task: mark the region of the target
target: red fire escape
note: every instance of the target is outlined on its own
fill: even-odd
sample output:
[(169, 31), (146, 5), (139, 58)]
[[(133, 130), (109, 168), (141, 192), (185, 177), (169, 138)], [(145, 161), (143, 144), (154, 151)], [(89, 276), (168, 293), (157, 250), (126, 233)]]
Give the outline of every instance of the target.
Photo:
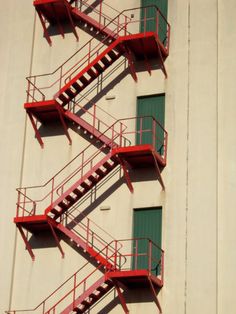
[[(100, 43), (92, 39), (52, 73), (28, 77), (27, 101), (24, 106), (31, 121), (38, 141), (43, 147), (43, 142), (37, 128), (37, 120), (45, 124), (59, 120), (62, 124), (69, 141), (71, 141), (67, 128), (67, 120), (72, 121), (99, 141), (100, 145), (97, 151), (92, 143), (48, 181), (41, 186), (18, 188), (17, 214), (14, 220), (33, 260), (35, 257), (27, 238), (27, 233), (37, 233), (50, 230), (63, 257), (64, 253), (58, 239), (62, 233), (88, 254), (89, 258), (97, 261), (100, 265), (93, 271), (89, 270), (85, 279), (79, 282), (80, 270), (64, 283), (71, 285), (67, 292), (55, 302), (56, 295), (63, 285), (32, 311), (41, 309), (41, 313), (84, 313), (113, 288), (116, 289), (125, 313), (129, 313), (122, 291), (134, 285), (149, 286), (160, 312), (161, 308), (156, 295), (156, 290), (162, 288), (164, 260), (163, 251), (150, 240), (136, 239), (106, 241), (100, 233), (94, 232), (91, 221), (87, 218), (79, 219), (73, 216), (71, 209), (94, 187), (117, 167), (121, 165), (129, 190), (134, 192), (130, 176), (130, 170), (140, 167), (155, 167), (159, 181), (164, 189), (161, 173), (166, 164), (167, 140), (167, 133), (154, 117), (137, 117), (117, 120), (109, 127), (99, 119), (95, 111), (91, 114), (84, 109), (91, 119), (87, 120), (75, 114), (76, 96), (104, 72), (122, 56), (127, 58), (131, 74), (136, 81), (135, 61), (143, 60), (148, 71), (151, 72), (150, 59), (156, 59), (165, 75), (164, 59), (168, 56), (169, 38), (169, 25), (166, 21), (167, 33), (164, 39), (160, 40), (160, 20), (165, 20), (159, 9), (155, 8), (156, 31), (146, 31), (146, 18), (144, 13), (144, 32), (139, 31), (140, 20), (130, 20), (125, 14), (135, 16), (140, 14), (140, 8), (125, 10), (112, 19), (103, 16), (101, 1), (98, 11), (98, 21), (78, 9), (77, 1), (55, 0), (35, 0), (34, 4), (41, 20), (47, 40), (51, 43), (46, 23), (55, 24), (64, 37), (63, 24), (68, 21), (78, 39), (75, 27), (76, 21), (85, 23), (104, 36)], [(141, 253), (138, 249), (141, 241), (146, 241), (146, 251)], [(140, 268), (140, 261), (144, 257), (146, 261), (146, 268)], [(126, 124), (139, 126), (139, 128), (127, 128)], [(89, 8), (88, 1), (79, 2)], [(89, 263), (83, 267), (83, 271), (89, 267)], [(109, 22), (102, 24), (104, 18)], [(103, 123), (103, 130), (98, 128)], [(98, 279), (98, 273), (103, 275)]]

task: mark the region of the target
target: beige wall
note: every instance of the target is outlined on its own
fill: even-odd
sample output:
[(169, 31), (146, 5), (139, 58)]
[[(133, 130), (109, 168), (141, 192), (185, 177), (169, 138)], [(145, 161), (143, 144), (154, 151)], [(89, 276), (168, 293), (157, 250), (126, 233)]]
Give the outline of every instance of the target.
[[(236, 33), (235, 28), (236, 3), (232, 0), (226, 2), (221, 0), (169, 1), (169, 20), (172, 26), (170, 55), (166, 62), (168, 77), (166, 81), (161, 70), (154, 70), (151, 76), (146, 72), (138, 72), (138, 83), (134, 82), (128, 73), (107, 93), (117, 96), (112, 100), (100, 99), (97, 104), (118, 118), (134, 116), (136, 109), (136, 96), (166, 92), (166, 128), (169, 134), (168, 164), (163, 173), (166, 191), (162, 191), (158, 181), (134, 181), (134, 195), (130, 193), (119, 172), (98, 190), (95, 205), (91, 205), (89, 200), (78, 209), (95, 206), (88, 216), (115, 238), (129, 238), (132, 234), (132, 209), (138, 207), (163, 206), (163, 226), (162, 245), (165, 252), (165, 284), (159, 295), (164, 314), (199, 314), (234, 314), (236, 306), (234, 298), (236, 254), (234, 248), (236, 237), (234, 222), (236, 218), (234, 190), (236, 185), (235, 164), (236, 143), (234, 139), (236, 110), (235, 102), (236, 92), (234, 85), (236, 69), (234, 57)], [(53, 70), (87, 41), (90, 37), (78, 29), (80, 41), (76, 42), (73, 34), (68, 33), (63, 41), (60, 35), (52, 37), (53, 44), (50, 48), (42, 34), (42, 28), (32, 6), (31, 0), (20, 2), (5, 1), (1, 7), (0, 52), (1, 67), (0, 76), (0, 102), (1, 156), (0, 171), (1, 175), (0, 246), (0, 313), (9, 308), (33, 308), (38, 304), (83, 264), (87, 261), (66, 243), (61, 241), (65, 254), (63, 260), (51, 237), (34, 238), (36, 261), (32, 262), (12, 221), (15, 214), (16, 187), (43, 183), (90, 143), (69, 129), (73, 142), (70, 146), (60, 127), (50, 130), (51, 136), (44, 136), (45, 148), (41, 149), (34, 137), (33, 129), (23, 110), (26, 86), (25, 77), (31, 73), (35, 74), (49, 72)], [(156, 306), (147, 298), (147, 292), (142, 291), (137, 305), (137, 295), (127, 294), (129, 313), (156, 313)], [(125, 1), (106, 1), (119, 10), (140, 5), (138, 0)], [(97, 313), (114, 298), (111, 293), (92, 313)], [(119, 303), (112, 309), (111, 313), (122, 313)], [(100, 206), (111, 206), (110, 211), (101, 211)], [(109, 190), (111, 195), (103, 199), (103, 193)], [(57, 132), (57, 136), (52, 136), (52, 131)], [(133, 176), (142, 175), (142, 171)], [(117, 71), (111, 79), (116, 77)], [(50, 247), (45, 247), (48, 242)]]

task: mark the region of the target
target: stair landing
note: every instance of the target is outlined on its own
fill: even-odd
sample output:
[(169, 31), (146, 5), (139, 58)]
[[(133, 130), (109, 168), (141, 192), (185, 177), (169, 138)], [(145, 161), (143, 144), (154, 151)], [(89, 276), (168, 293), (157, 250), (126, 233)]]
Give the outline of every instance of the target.
[(150, 280), (156, 289), (157, 288), (161, 288), (163, 285), (162, 280), (157, 277), (151, 274), (148, 270), (142, 269), (140, 270), (117, 271), (107, 272), (106, 274), (106, 278), (112, 280), (119, 282), (123, 284), (127, 287), (130, 288), (149, 287), (150, 285)]

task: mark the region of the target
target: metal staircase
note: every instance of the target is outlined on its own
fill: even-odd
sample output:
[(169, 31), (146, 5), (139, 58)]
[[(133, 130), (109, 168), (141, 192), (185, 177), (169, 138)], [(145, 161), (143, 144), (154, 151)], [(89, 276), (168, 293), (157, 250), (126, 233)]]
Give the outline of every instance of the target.
[[(43, 185), (18, 188), (17, 212), (14, 221), (21, 234), (31, 258), (35, 257), (27, 237), (28, 232), (38, 233), (50, 230), (63, 257), (64, 253), (59, 241), (59, 236), (63, 235), (84, 251), (89, 257), (89, 261), (46, 299), (33, 310), (10, 311), (6, 313), (21, 313), (30, 311), (45, 314), (55, 314), (84, 313), (91, 308), (112, 289), (115, 288), (125, 313), (129, 313), (122, 291), (124, 287), (141, 286), (150, 287), (155, 302), (161, 313), (161, 308), (155, 292), (163, 286), (164, 252), (149, 239), (134, 239), (105, 241), (103, 237), (91, 228), (91, 222), (87, 217), (79, 218), (73, 215), (72, 210), (81, 199), (118, 166), (122, 167), (128, 188), (133, 192), (130, 172), (139, 167), (152, 167), (156, 169), (157, 177), (164, 190), (164, 184), (160, 172), (166, 166), (167, 140), (167, 131), (152, 117), (139, 117), (117, 120), (110, 126), (100, 120), (95, 112), (91, 113), (76, 102), (76, 97), (122, 56), (127, 58), (132, 76), (136, 80), (135, 62), (142, 59), (150, 73), (149, 59), (155, 58), (166, 76), (164, 61), (168, 55), (169, 41), (169, 25), (166, 21), (167, 33), (164, 41), (159, 38), (159, 21), (164, 18), (156, 7), (157, 30), (153, 32), (146, 31), (144, 17), (144, 31), (140, 33), (135, 26), (136, 21), (127, 18), (124, 13), (128, 12), (133, 15), (140, 13), (140, 8), (124, 11), (113, 18), (108, 18), (102, 11), (101, 2), (98, 10), (91, 6), (90, 1), (80, 1), (80, 10), (77, 1), (55, 0), (35, 0), (34, 4), (41, 20), (47, 40), (51, 43), (46, 26), (46, 22), (57, 25), (62, 35), (64, 36), (62, 24), (69, 21), (77, 38), (75, 27), (75, 19), (88, 25), (104, 36), (100, 43), (92, 39), (52, 73), (28, 77), (27, 101), (24, 106), (31, 121), (38, 141), (44, 146), (35, 122), (46, 123), (60, 119), (70, 143), (71, 141), (67, 128), (67, 122), (70, 121), (95, 138), (98, 144), (96, 149), (92, 143)], [(99, 14), (98, 21), (86, 14), (87, 9)], [(98, 263), (98, 267), (91, 271), (91, 259)], [(139, 249), (141, 241), (146, 241), (145, 252)], [(86, 115), (75, 114), (77, 107)], [(79, 282), (81, 274), (86, 277)]]
[[(116, 289), (118, 298), (119, 298), (123, 309), (126, 314), (129, 313), (122, 291), (134, 287), (149, 287), (157, 307), (161, 311), (160, 305), (156, 295), (156, 290), (160, 290), (163, 285), (164, 259), (164, 252), (149, 239), (127, 239), (123, 240), (115, 240), (108, 246), (118, 248), (118, 243), (122, 245), (121, 249), (116, 249), (108, 256), (111, 264), (115, 266), (113, 269), (105, 269), (101, 263), (97, 268), (91, 270), (90, 261), (84, 265), (36, 307), (32, 309), (8, 311), (5, 313), (12, 314), (35, 313), (40, 314), (55, 314), (84, 313), (95, 305), (113, 289)], [(143, 246), (144, 241), (146, 250), (140, 250), (139, 247)], [(103, 249), (104, 253), (107, 249), (106, 247)], [(79, 279), (83, 276), (83, 280)], [(102, 251), (99, 252), (102, 256)]]
[[(158, 8), (154, 8), (155, 12), (153, 19), (156, 23), (156, 31), (150, 31), (146, 30), (147, 19), (129, 20), (122, 21), (125, 12), (135, 16), (140, 15), (141, 8), (134, 9), (126, 10), (116, 16), (106, 27), (113, 27), (112, 31), (115, 35), (114, 40), (110, 40), (110, 35), (108, 35), (99, 42), (94, 37), (89, 41), (53, 72), (41, 75), (34, 75), (27, 78), (28, 83), (27, 94), (27, 101), (24, 106), (31, 120), (37, 138), (41, 146), (43, 146), (43, 142), (37, 129), (37, 121), (46, 124), (53, 121), (60, 120), (64, 128), (66, 134), (71, 144), (71, 142), (66, 123), (65, 110), (70, 110), (70, 105), (77, 95), (83, 91), (122, 56), (127, 59), (132, 77), (137, 81), (137, 77), (135, 67), (135, 62), (142, 60), (146, 66), (147, 71), (151, 74), (150, 58), (156, 61), (167, 77), (167, 73), (165, 69), (164, 62), (169, 52), (169, 37), (170, 27)], [(166, 27), (166, 34), (163, 38), (163, 32), (161, 28), (161, 23), (165, 23)], [(143, 32), (139, 31), (141, 21), (143, 24)], [(79, 124), (81, 121), (74, 119)]]

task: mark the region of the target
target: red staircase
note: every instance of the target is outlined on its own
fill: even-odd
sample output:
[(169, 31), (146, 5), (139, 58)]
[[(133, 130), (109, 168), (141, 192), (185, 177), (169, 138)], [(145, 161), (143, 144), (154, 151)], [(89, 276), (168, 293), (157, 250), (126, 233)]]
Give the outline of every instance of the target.
[[(164, 259), (164, 251), (148, 239), (128, 239), (124, 240), (114, 241), (110, 245), (115, 248), (122, 242), (122, 250), (115, 250), (109, 257), (115, 267), (114, 269), (106, 269), (103, 275), (101, 271), (102, 265), (91, 271), (91, 267), (89, 261), (44, 300), (39, 305), (32, 309), (8, 311), (6, 313), (11, 314), (31, 312), (42, 314), (55, 314), (84, 313), (96, 304), (110, 291), (115, 288), (124, 311), (127, 314), (129, 313), (122, 291), (122, 290), (140, 286), (148, 288), (151, 290), (154, 301), (161, 313), (161, 308), (156, 295), (156, 290), (160, 290), (163, 285)], [(79, 279), (82, 275), (86, 277), (81, 281)], [(145, 247), (145, 249), (140, 249), (140, 247)]]
[[(134, 79), (137, 80), (137, 76), (135, 70), (135, 60), (143, 60), (150, 74), (151, 68), (148, 60), (154, 59), (158, 62), (165, 75), (167, 75), (164, 65), (164, 61), (168, 55), (169, 51), (169, 36), (170, 28), (168, 23), (159, 10), (155, 7), (156, 13), (153, 18), (157, 22), (156, 31), (146, 31), (146, 27), (147, 21), (145, 17), (143, 20), (126, 20), (121, 24), (122, 13), (115, 17), (107, 26), (111, 27), (116, 39), (111, 41), (107, 47), (108, 36), (98, 43), (95, 37), (88, 42), (52, 73), (28, 77), (27, 101), (24, 106), (29, 116), (34, 128), (38, 140), (43, 147), (43, 142), (37, 129), (36, 120), (45, 124), (52, 121), (60, 119), (65, 130), (67, 136), (71, 142), (67, 129), (64, 112), (66, 105), (69, 109), (71, 102), (97, 78), (117, 61), (122, 55), (128, 59), (130, 71)], [(161, 39), (163, 36), (161, 28), (161, 21), (166, 23), (167, 31), (165, 39)], [(140, 8), (123, 11), (131, 14), (140, 15)], [(143, 23), (144, 30), (141, 34), (139, 30), (140, 22)], [(81, 122), (77, 118), (77, 123)]]
[[(164, 189), (164, 185), (161, 176), (160, 171), (166, 164), (167, 140), (167, 133), (159, 123), (154, 118), (148, 117), (140, 117), (138, 118), (130, 118), (125, 120), (119, 120), (110, 127), (100, 136), (110, 138), (110, 143), (105, 148), (102, 143), (100, 148), (96, 150), (93, 144), (91, 144), (64, 167), (53, 177), (47, 182), (41, 186), (18, 188), (18, 193), (17, 212), (14, 220), (22, 234), (23, 238), (32, 257), (34, 256), (24, 235), (23, 228), (33, 233), (47, 229), (52, 229), (54, 226), (51, 221), (60, 222), (61, 217), (66, 213), (87, 193), (114, 169), (120, 164), (122, 166), (129, 190), (133, 191), (132, 185), (129, 174), (130, 168), (147, 167), (152, 167), (156, 168), (158, 179)], [(129, 130), (124, 127), (124, 122), (129, 122), (135, 126), (135, 121), (140, 127), (140, 129), (134, 130)], [(151, 126), (145, 127), (141, 127), (147, 125), (146, 120), (152, 121)], [(134, 143), (135, 138), (139, 145)], [(147, 135), (149, 139), (147, 143)]]
[[(77, 40), (79, 39), (75, 27), (77, 24), (82, 25), (86, 28), (86, 26), (95, 33), (98, 32), (105, 36), (109, 36), (111, 40), (115, 38), (115, 33), (108, 27), (105, 26), (110, 23), (113, 28), (119, 27), (120, 23), (123, 23), (132, 20), (122, 13), (119, 24), (116, 20), (112, 20), (119, 14), (119, 12), (103, 1), (96, 2), (92, 1), (80, 0), (78, 5), (78, 1), (60, 0), (35, 0), (34, 3), (35, 8), (38, 14), (44, 30), (44, 34), (50, 46), (52, 43), (47, 27), (49, 25), (53, 26), (57, 26), (59, 32), (64, 38), (64, 31), (63, 26), (66, 24), (70, 24), (72, 30)], [(92, 13), (92, 16), (87, 13)]]
[[(77, 38), (74, 21), (80, 21), (102, 34), (104, 39), (98, 44), (96, 39), (92, 39), (52, 73), (28, 77), (27, 101), (25, 107), (34, 128), (37, 139), (44, 146), (35, 122), (46, 123), (60, 119), (70, 143), (71, 141), (67, 128), (67, 121), (70, 121), (92, 136), (100, 143), (97, 151), (92, 143), (42, 186), (18, 188), (17, 212), (14, 221), (22, 236), (30, 255), (34, 260), (34, 254), (25, 233), (39, 233), (50, 229), (63, 257), (64, 253), (59, 241), (58, 235), (62, 234), (89, 255), (99, 266), (91, 271), (92, 265), (88, 262), (38, 306), (31, 310), (6, 312), (11, 313), (35, 311), (43, 314), (68, 313), (85, 313), (112, 289), (116, 288), (124, 313), (129, 313), (122, 291), (126, 287), (131, 288), (135, 286), (150, 287), (155, 302), (161, 313), (161, 308), (155, 292), (163, 286), (163, 276), (164, 258), (163, 251), (148, 239), (136, 239), (107, 241), (91, 228), (91, 220), (85, 217), (77, 217), (72, 213), (79, 200), (83, 201), (84, 196), (119, 165), (122, 167), (127, 185), (132, 193), (133, 188), (130, 176), (130, 170), (141, 167), (155, 167), (160, 185), (164, 188), (160, 170), (166, 166), (167, 133), (153, 117), (139, 117), (117, 120), (110, 127), (99, 119), (95, 111), (91, 114), (88, 110), (80, 106), (80, 110), (87, 115), (75, 114), (78, 104), (75, 98), (122, 56), (127, 57), (132, 75), (136, 81), (135, 60), (143, 60), (150, 73), (150, 66), (148, 60), (154, 58), (159, 62), (163, 72), (167, 76), (164, 63), (169, 51), (169, 25), (157, 8), (155, 18), (157, 30), (150, 32), (146, 30), (147, 21), (144, 13), (144, 32), (139, 32), (140, 21), (128, 19), (124, 14), (140, 15), (140, 8), (124, 11), (111, 20), (102, 11), (102, 0), (97, 10), (89, 1), (80, 1), (80, 9), (77, 5), (77, 1), (57, 0), (35, 0), (34, 4), (41, 20), (46, 38), (51, 42), (45, 23), (56, 24), (64, 37), (63, 24), (69, 21)], [(160, 20), (165, 20), (167, 28), (166, 39), (160, 40)], [(98, 20), (86, 14), (90, 10), (98, 14)], [(128, 129), (124, 121), (131, 126), (140, 126), (137, 130)], [(79, 276), (86, 276), (82, 281), (78, 281)], [(139, 245), (145, 241), (145, 245)]]

